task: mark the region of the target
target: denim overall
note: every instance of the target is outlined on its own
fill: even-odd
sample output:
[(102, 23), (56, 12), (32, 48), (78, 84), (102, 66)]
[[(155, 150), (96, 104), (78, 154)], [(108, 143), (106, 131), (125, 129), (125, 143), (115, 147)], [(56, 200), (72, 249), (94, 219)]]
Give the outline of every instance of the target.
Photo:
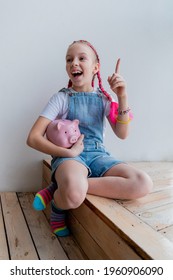
[(71, 120), (78, 119), (80, 123), (79, 122), (79, 127), (81, 134), (84, 134), (84, 150), (79, 156), (71, 158), (53, 158), (52, 163), (52, 175), (60, 164), (66, 160), (75, 160), (79, 162), (85, 166), (88, 170), (88, 176), (94, 177), (98, 177), (102, 176), (105, 172), (113, 166), (122, 162), (110, 156), (110, 155), (105, 149), (103, 142), (103, 124), (104, 116), (103, 97), (103, 93), (99, 89), (95, 92), (87, 93), (89, 92), (76, 92), (72, 89), (64, 89), (60, 90), (64, 92), (69, 96), (68, 101), (69, 99), (67, 119)]

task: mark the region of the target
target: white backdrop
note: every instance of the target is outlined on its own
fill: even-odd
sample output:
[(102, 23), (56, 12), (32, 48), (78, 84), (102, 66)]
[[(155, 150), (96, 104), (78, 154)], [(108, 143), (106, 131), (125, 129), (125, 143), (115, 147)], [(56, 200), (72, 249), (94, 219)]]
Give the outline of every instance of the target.
[(1, 100), (0, 104), (1, 126), (0, 148), (1, 146), (0, 190), (23, 191), (36, 190), (41, 184), (41, 160), (46, 156), (26, 146), (27, 135), (32, 125), (50, 96), (67, 84), (67, 76), (65, 70), (65, 55), (67, 47), (73, 40), (84, 39), (88, 40), (96, 47), (101, 59), (101, 72), (104, 86), (108, 91), (107, 77), (113, 72), (117, 58), (121, 57), (121, 73), (127, 81), (129, 98), (129, 102), (134, 114), (134, 120), (131, 125), (131, 132), (129, 138), (125, 140), (120, 140), (115, 137), (109, 127), (107, 127), (105, 142), (109, 151), (118, 158), (129, 161), (173, 161), (173, 130), (172, 126), (173, 108), (173, 0), (163, 0), (89, 0), (85, 1), (79, 0), (65, 0), (61, 1), (55, 0), (0, 0), (0, 88)]

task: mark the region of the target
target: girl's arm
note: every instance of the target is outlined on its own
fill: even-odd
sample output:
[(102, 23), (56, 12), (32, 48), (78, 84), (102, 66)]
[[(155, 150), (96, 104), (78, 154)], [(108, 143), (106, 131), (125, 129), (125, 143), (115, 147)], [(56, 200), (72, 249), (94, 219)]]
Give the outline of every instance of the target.
[(117, 120), (115, 124), (112, 123), (109, 117), (108, 118), (110, 124), (114, 132), (119, 138), (124, 139), (128, 136), (129, 130), (129, 122), (128, 101), (126, 89), (126, 85), (125, 81), (121, 75), (119, 73), (120, 60), (119, 58), (116, 65), (115, 72), (111, 77), (109, 75), (108, 80), (108, 82), (113, 92), (117, 95), (119, 108), (118, 109), (119, 112)]
[(41, 152), (51, 155), (59, 157), (74, 157), (80, 154), (83, 150), (83, 140), (84, 136), (82, 134), (76, 143), (69, 149), (58, 146), (50, 142), (45, 136), (46, 129), (48, 125), (50, 122), (50, 120), (44, 117), (39, 117), (33, 126), (28, 136), (27, 140), (27, 144), (31, 147)]

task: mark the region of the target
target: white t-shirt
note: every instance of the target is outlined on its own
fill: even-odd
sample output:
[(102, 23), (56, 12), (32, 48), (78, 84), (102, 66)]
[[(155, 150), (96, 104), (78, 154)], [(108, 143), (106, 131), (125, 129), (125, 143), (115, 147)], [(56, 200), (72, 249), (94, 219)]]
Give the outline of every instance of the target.
[[(45, 117), (51, 120), (51, 121), (57, 119), (66, 119), (68, 112), (68, 99), (69, 97), (67, 93), (60, 91), (59, 91), (52, 96), (47, 104), (43, 110), (40, 115), (41, 116)], [(108, 116), (110, 111), (110, 103), (111, 103), (104, 95), (103, 98), (104, 115), (107, 116)], [(93, 91), (96, 93), (100, 90), (98, 89), (97, 89)]]

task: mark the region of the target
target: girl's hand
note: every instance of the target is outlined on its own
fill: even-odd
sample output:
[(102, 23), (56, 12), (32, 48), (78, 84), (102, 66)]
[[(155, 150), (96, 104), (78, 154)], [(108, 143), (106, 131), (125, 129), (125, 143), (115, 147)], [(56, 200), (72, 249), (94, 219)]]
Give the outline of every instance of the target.
[(127, 95), (126, 92), (126, 85), (125, 81), (121, 75), (119, 74), (120, 64), (120, 57), (117, 61), (115, 69), (115, 73), (111, 74), (113, 75), (108, 77), (108, 82), (112, 91), (117, 94), (118, 99), (120, 96), (120, 98)]
[(73, 144), (73, 146), (69, 149), (70, 155), (70, 157), (75, 157), (82, 153), (84, 149), (83, 138), (84, 140), (84, 136), (82, 133), (79, 138), (75, 144)]

